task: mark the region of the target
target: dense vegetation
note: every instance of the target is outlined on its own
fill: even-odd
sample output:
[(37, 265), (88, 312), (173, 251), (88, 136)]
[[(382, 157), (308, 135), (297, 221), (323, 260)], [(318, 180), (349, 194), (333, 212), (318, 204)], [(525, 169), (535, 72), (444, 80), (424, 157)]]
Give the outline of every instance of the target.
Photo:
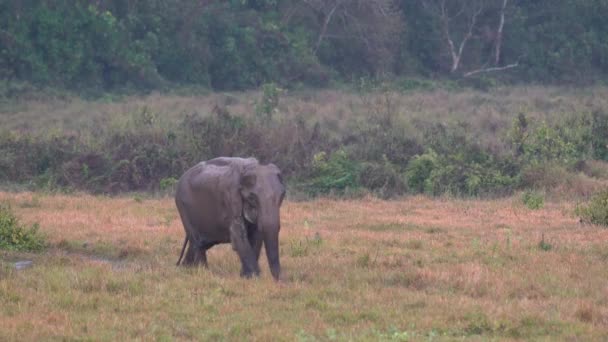
[[(264, 162), (272, 161), (282, 169), (291, 187), (291, 194), (330, 194), (352, 196), (370, 191), (382, 197), (421, 193), (433, 195), (451, 194), (457, 196), (496, 196), (509, 194), (519, 189), (530, 189), (540, 191), (561, 189), (573, 195), (589, 196), (608, 178), (608, 113), (604, 111), (603, 99), (592, 94), (583, 96), (563, 91), (551, 95), (549, 89), (527, 98), (532, 105), (525, 110), (524, 96), (499, 90), (491, 94), (468, 91), (450, 93), (441, 91), (403, 95), (378, 86), (356, 94), (336, 93), (324, 113), (315, 112), (325, 105), (318, 97), (331, 96), (329, 92), (286, 96), (274, 84), (267, 84), (262, 93), (256, 93), (247, 101), (247, 94), (216, 96), (208, 110), (196, 105), (177, 114), (172, 104), (167, 114), (150, 98), (143, 101), (146, 105), (102, 117), (95, 117), (104, 103), (84, 102), (83, 114), (90, 123), (76, 123), (74, 127), (56, 127), (41, 120), (30, 121), (26, 117), (23, 127), (0, 132), (0, 182), (21, 185), (37, 189), (69, 189), (105, 193), (132, 191), (152, 191), (171, 192), (176, 180), (185, 170), (199, 161), (221, 155), (254, 156)], [(413, 107), (424, 101), (432, 103), (437, 107), (422, 106), (416, 113)], [(76, 121), (79, 117), (65, 115), (59, 122)], [(448, 110), (444, 117), (436, 117), (437, 110)], [(176, 103), (189, 102), (192, 98), (180, 97)], [(538, 112), (542, 106), (548, 107), (544, 115)], [(574, 104), (568, 112), (564, 101)]]
[(3, 86), (2, 95), (11, 96), (20, 91), (19, 82), (85, 91), (166, 89), (174, 85), (191, 85), (220, 90), (254, 88), (271, 81), (290, 88), (299, 85), (320, 86), (367, 77), (390, 77), (402, 79), (402, 86), (418, 86), (411, 78), (482, 77), (499, 74), (503, 81), (587, 83), (605, 78), (608, 68), (608, 23), (605, 19), (608, 3), (603, 0), (480, 1), (472, 0), (388, 0), (374, 1), (352, 0), (235, 0), (227, 1), (169, 0), (165, 1), (1, 0), (0, 5), (0, 79), (10, 81)]
[[(23, 115), (13, 106), (39, 87), (101, 95), (101, 100), (126, 91), (168, 90), (174, 87), (222, 91), (253, 88), (262, 92), (245, 112), (232, 113), (227, 103), (168, 116), (145, 105), (122, 113), (122, 122), (111, 122), (99, 117), (82, 127), (41, 131), (48, 107), (38, 111), (19, 129), (4, 124), (0, 137), (0, 181), (38, 188), (78, 189), (106, 193), (129, 191), (170, 191), (177, 177), (188, 167), (200, 160), (220, 155), (250, 155), (279, 164), (294, 188), (309, 194), (358, 194), (368, 190), (386, 197), (406, 193), (449, 194), (467, 196), (506, 194), (521, 188), (549, 189), (573, 179), (566, 177), (582, 173), (596, 178), (598, 165), (591, 162), (608, 160), (608, 113), (605, 104), (580, 106), (549, 121), (533, 116), (523, 107), (491, 108), (502, 116), (498, 123), (487, 117), (484, 127), (477, 127), (470, 114), (481, 109), (474, 102), (448, 121), (413, 116), (394, 102), (400, 91), (444, 89), (458, 91), (468, 84), (488, 91), (503, 82), (549, 82), (591, 83), (606, 76), (608, 69), (608, 24), (603, 18), (608, 9), (607, 1), (432, 0), (404, 1), (319, 0), (147, 1), (23, 1), (5, 0), (0, 2), (0, 99), (2, 112)], [(348, 82), (350, 95), (356, 89), (358, 100), (322, 119), (306, 108), (290, 113), (279, 105), (286, 91), (301, 92), (312, 87), (333, 86)], [(91, 109), (78, 117), (93, 116)]]

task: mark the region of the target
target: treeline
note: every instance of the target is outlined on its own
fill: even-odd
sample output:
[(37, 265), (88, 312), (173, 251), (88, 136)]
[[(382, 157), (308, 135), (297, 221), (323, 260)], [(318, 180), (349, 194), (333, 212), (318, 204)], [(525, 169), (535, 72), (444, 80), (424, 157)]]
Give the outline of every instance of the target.
[(605, 78), (608, 68), (608, 0), (375, 0), (237, 0), (225, 1), (203, 0), (44, 0), (0, 0), (0, 79), (23, 81), (39, 85), (76, 89), (114, 90), (123, 88), (144, 89), (162, 89), (177, 85), (191, 85), (223, 90), (254, 88), (271, 81), (286, 86), (326, 86), (334, 82), (347, 82), (359, 77), (419, 78), (459, 78), (497, 76), (508, 82), (563, 82), (588, 83)]

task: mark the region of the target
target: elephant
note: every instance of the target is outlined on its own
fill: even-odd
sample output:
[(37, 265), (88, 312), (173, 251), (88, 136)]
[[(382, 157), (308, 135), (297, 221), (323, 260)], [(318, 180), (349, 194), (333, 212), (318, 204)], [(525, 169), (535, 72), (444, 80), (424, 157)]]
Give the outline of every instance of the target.
[[(262, 245), (264, 244), (270, 270), (274, 279), (278, 281), (281, 271), (279, 256), (280, 208), (287, 192), (279, 168), (273, 164), (261, 165), (256, 158), (220, 157), (201, 162), (188, 170), (180, 177), (176, 187), (175, 202), (186, 234), (177, 265), (201, 265), (207, 267), (206, 251), (217, 244), (230, 242), (241, 260), (241, 276), (247, 278), (260, 275), (260, 271), (258, 262)], [(184, 258), (185, 246), (189, 247)]]

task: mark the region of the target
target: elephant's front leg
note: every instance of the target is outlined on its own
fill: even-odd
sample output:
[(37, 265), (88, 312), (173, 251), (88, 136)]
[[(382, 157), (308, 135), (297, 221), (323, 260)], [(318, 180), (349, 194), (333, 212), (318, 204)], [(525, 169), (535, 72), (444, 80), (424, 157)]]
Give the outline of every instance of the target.
[(263, 241), (262, 233), (258, 230), (257, 226), (253, 226), (253, 227), (250, 226), (246, 229), (248, 229), (248, 240), (253, 249), (256, 260), (259, 260), (259, 258)]
[(242, 265), (241, 276), (248, 278), (255, 275), (256, 277), (260, 272), (258, 262), (254, 251), (248, 240), (247, 230), (243, 220), (241, 218), (233, 220), (233, 221), (230, 227), (230, 235), (233, 248), (238, 254)]

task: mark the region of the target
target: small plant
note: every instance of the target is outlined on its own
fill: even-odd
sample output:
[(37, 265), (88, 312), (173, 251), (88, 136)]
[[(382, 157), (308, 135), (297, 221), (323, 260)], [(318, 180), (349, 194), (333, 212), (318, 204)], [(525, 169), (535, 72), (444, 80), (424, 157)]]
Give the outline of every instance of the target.
[(523, 193), (522, 197), (522, 201), (526, 207), (532, 210), (534, 210), (541, 209), (544, 205), (544, 199), (543, 195), (540, 194), (533, 191), (528, 190)]
[(270, 121), (275, 113), (278, 112), (278, 108), (280, 95), (284, 90), (280, 88), (274, 83), (267, 83), (262, 86), (262, 92), (263, 92), (261, 101), (256, 107), (256, 114), (264, 120)]
[(608, 226), (608, 190), (604, 190), (593, 197), (587, 205), (578, 205), (575, 211), (577, 215), (581, 216), (581, 221), (584, 222), (606, 226)]
[(175, 187), (178, 181), (176, 178), (172, 177), (168, 177), (160, 180), (159, 185), (160, 190), (161, 192), (166, 194), (171, 193), (175, 190)]
[(309, 255), (312, 249), (317, 249), (321, 246), (323, 241), (320, 235), (317, 232), (312, 239), (307, 237), (303, 240), (292, 241), (290, 244), (290, 255), (293, 257), (300, 257)]
[(544, 234), (542, 234), (541, 240), (538, 245), (538, 248), (543, 251), (550, 251), (553, 247), (550, 243), (546, 242), (544, 238)]
[(41, 251), (46, 246), (45, 237), (40, 233), (38, 224), (35, 224), (30, 227), (22, 225), (12, 211), (10, 207), (0, 205), (0, 249), (19, 251)]
[(317, 153), (313, 158), (313, 176), (312, 181), (308, 184), (310, 193), (314, 195), (335, 192), (342, 194), (346, 192), (350, 189), (355, 189), (360, 187), (359, 180), (360, 167), (359, 163), (349, 158), (346, 152), (342, 150), (338, 150), (329, 156), (324, 152)]
[(371, 262), (371, 258), (369, 254), (370, 253), (365, 253), (357, 258), (356, 262), (357, 266), (364, 268), (368, 267), (369, 266)]

